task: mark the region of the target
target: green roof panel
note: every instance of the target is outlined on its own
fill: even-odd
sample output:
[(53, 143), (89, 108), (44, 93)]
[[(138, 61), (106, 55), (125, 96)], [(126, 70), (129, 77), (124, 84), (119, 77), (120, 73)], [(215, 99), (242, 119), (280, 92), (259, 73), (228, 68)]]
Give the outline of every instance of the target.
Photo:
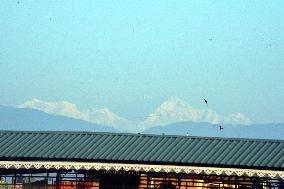
[(181, 136), (154, 135), (134, 134), (110, 133), (74, 132), (51, 132), (7, 131), (0, 131), (0, 161), (19, 160), (33, 160), (37, 161), (41, 160), (50, 161), (78, 161), (82, 162), (86, 161), (97, 162), (141, 163), (156, 164), (186, 165), (231, 167), (242, 168), (254, 168), (284, 170), (284, 140), (245, 139)]

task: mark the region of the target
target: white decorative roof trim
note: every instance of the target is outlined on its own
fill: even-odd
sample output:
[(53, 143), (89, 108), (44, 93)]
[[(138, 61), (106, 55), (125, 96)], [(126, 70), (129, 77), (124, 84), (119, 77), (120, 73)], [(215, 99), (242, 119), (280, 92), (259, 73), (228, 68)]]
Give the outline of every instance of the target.
[(239, 176), (249, 176), (249, 177), (253, 176), (275, 178), (280, 178), (284, 179), (284, 171), (266, 170), (249, 169), (231, 168), (209, 167), (186, 166), (166, 165), (160, 165), (138, 164), (133, 164), (111, 163), (102, 163), (96, 162), (98, 163), (86, 162), (62, 162), (56, 161), (58, 162), (42, 161), (43, 162), (35, 161), (0, 161), (0, 168), (5, 169), (14, 169), (12, 168), (21, 169), (19, 168), (26, 169), (56, 169), (77, 170), (81, 169), (88, 170), (114, 170), (118, 171), (120, 170), (142, 172), (155, 172), (178, 173), (190, 173), (211, 175), (212, 174), (216, 175)]

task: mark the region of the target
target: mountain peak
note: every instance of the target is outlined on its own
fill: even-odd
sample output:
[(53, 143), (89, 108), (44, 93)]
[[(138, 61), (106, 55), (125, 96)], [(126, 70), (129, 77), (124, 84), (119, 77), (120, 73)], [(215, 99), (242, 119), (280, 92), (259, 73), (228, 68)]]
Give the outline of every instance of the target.
[(194, 109), (190, 104), (183, 100), (179, 98), (173, 98), (169, 99), (161, 103), (160, 106), (156, 109), (159, 111), (166, 111), (183, 110), (189, 109), (193, 110)]
[(49, 114), (60, 115), (73, 118), (79, 119), (93, 123), (110, 126), (116, 129), (126, 131), (136, 131), (137, 128), (135, 126), (132, 122), (114, 113), (109, 109), (108, 108), (104, 108), (93, 110), (81, 110), (74, 104), (70, 102), (66, 101), (49, 102), (40, 100), (38, 99), (33, 99), (31, 100), (26, 102), (18, 106), (20, 108), (26, 108), (39, 110)]

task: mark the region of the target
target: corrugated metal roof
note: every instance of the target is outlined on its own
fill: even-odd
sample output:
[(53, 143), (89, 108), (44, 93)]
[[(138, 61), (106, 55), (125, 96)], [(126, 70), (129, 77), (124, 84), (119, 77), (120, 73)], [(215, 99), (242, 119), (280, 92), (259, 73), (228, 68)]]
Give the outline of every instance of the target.
[(109, 162), (134, 163), (163, 164), (186, 165), (209, 166), (255, 168), (284, 170), (284, 140), (237, 139), (182, 136), (153, 135), (135, 134), (107, 133), (75, 132), (35, 132), (13, 131), (0, 131), (0, 160), (45, 160), (74, 161)]

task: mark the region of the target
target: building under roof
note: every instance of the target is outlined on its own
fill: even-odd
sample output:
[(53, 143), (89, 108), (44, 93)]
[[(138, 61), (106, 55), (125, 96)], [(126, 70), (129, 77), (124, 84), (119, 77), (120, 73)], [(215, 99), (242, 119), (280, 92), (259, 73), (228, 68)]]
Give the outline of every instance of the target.
[[(17, 180), (23, 180), (17, 185), (24, 186), (25, 175), (29, 178), (38, 178), (35, 182), (44, 181), (43, 185), (49, 186), (66, 187), (80, 184), (80, 179), (84, 181), (84, 187), (99, 188), (204, 188), (264, 188), (283, 187), (284, 171), (284, 140), (243, 139), (178, 136), (134, 134), (110, 133), (75, 132), (0, 131), (0, 175), (3, 183), (15, 185)], [(62, 174), (76, 175), (75, 183), (70, 184), (70, 180), (64, 181)], [(54, 182), (48, 183), (52, 177)], [(42, 173), (46, 176), (39, 177)], [(29, 181), (29, 186), (34, 185)]]

